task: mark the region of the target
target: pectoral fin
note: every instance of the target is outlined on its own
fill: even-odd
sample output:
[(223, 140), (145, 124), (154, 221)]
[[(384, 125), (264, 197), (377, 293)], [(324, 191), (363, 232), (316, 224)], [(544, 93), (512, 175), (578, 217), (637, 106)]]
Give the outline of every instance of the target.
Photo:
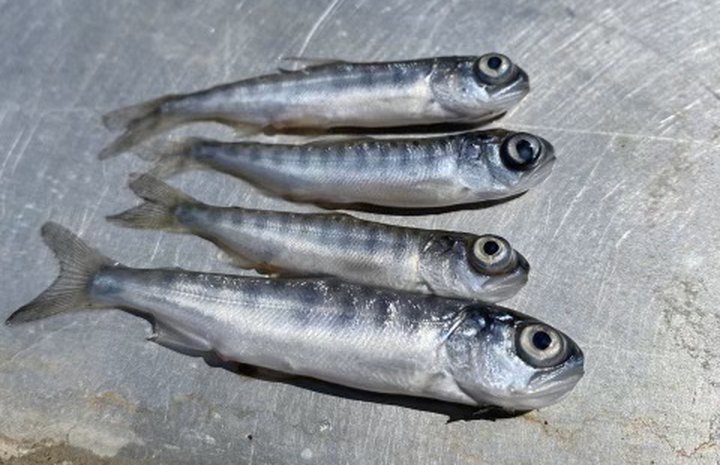
[(147, 337), (147, 340), (154, 342), (181, 353), (192, 355), (200, 355), (214, 350), (208, 341), (197, 335), (192, 334), (159, 321), (155, 321), (153, 325), (153, 333)]
[(294, 272), (282, 269), (265, 262), (254, 261), (241, 255), (225, 249), (221, 247), (216, 254), (217, 259), (223, 262), (228, 263), (239, 268), (250, 270), (254, 270), (259, 274), (274, 278), (316, 277), (308, 274), (304, 274), (300, 272)]

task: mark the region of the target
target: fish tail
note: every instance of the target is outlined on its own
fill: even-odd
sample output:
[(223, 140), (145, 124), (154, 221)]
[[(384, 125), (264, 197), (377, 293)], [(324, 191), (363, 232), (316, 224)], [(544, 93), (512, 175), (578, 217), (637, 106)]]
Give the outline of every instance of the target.
[(194, 147), (198, 144), (202, 143), (204, 139), (191, 137), (177, 140), (162, 140), (154, 141), (139, 148), (132, 152), (143, 160), (154, 162), (154, 166), (149, 170), (149, 174), (157, 178), (163, 179), (188, 170), (197, 169), (206, 169), (207, 167), (194, 159), (192, 155)]
[(14, 312), (6, 321), (7, 326), (41, 319), (58, 314), (72, 311), (99, 307), (92, 302), (87, 291), (90, 282), (98, 271), (105, 267), (119, 266), (118, 263), (102, 255), (97, 251), (86, 244), (78, 237), (66, 228), (54, 222), (48, 222), (43, 225), (41, 231), (42, 237), (47, 246), (53, 251), (60, 265), (60, 272), (57, 278), (49, 287), (33, 300)]
[(105, 114), (102, 118), (104, 126), (110, 131), (126, 130), (137, 124), (140, 121), (160, 112), (160, 109), (163, 104), (175, 98), (174, 96), (165, 96), (134, 105), (129, 106), (118, 109)]
[(129, 184), (130, 189), (141, 198), (145, 200), (142, 204), (118, 214), (106, 217), (108, 221), (119, 224), (126, 227), (140, 229), (159, 229), (181, 231), (185, 229), (177, 220), (175, 209), (182, 205), (196, 205), (200, 203), (195, 199), (173, 188), (151, 175), (147, 174), (142, 174), (134, 177)]
[(164, 106), (169, 102), (177, 100), (176, 96), (170, 95), (113, 111), (103, 116), (103, 124), (110, 130), (124, 130), (124, 132), (98, 154), (98, 159), (105, 159), (113, 157), (129, 150), (133, 147), (149, 139), (159, 133), (182, 123), (184, 119), (164, 111)]

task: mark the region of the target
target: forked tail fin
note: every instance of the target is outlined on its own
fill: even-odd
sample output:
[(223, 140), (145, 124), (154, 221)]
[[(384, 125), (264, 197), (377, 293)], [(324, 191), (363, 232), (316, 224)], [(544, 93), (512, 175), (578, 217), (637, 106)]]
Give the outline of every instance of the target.
[(124, 130), (124, 132), (98, 154), (98, 158), (107, 159), (127, 151), (157, 134), (183, 123), (183, 118), (163, 112), (163, 105), (178, 98), (172, 95), (159, 98), (113, 111), (103, 116), (103, 123), (109, 130)]
[(143, 174), (134, 178), (129, 184), (130, 189), (137, 195), (146, 201), (142, 204), (118, 214), (106, 217), (108, 220), (126, 227), (142, 229), (160, 229), (177, 231), (185, 229), (177, 222), (175, 211), (176, 207), (185, 204), (200, 204), (197, 200), (171, 187), (165, 183), (148, 174)]
[(43, 292), (33, 300), (16, 311), (6, 320), (6, 324), (11, 325), (45, 318), (53, 315), (70, 311), (94, 308), (87, 291), (90, 282), (98, 271), (105, 267), (119, 266), (118, 263), (102, 255), (97, 251), (86, 244), (72, 232), (56, 223), (49, 222), (44, 224), (41, 230), (42, 237), (47, 246), (53, 251), (60, 264), (60, 273), (54, 282)]

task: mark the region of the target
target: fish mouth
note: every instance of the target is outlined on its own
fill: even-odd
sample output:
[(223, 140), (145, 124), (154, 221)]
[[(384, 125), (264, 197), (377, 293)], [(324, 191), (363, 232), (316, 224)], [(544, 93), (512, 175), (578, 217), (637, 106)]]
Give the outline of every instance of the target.
[(542, 147), (542, 158), (534, 171), (548, 170), (546, 177), (553, 165), (556, 160), (555, 149), (553, 145), (548, 141), (541, 137), (535, 136), (539, 140)]
[(528, 278), (530, 266), (526, 258), (515, 250), (516, 262), (513, 268), (505, 274), (501, 275), (493, 276), (482, 285), (482, 292), (483, 298), (489, 301), (494, 302), (504, 300), (513, 296), (528, 282)]
[(568, 396), (583, 375), (582, 364), (580, 366), (569, 371), (563, 370), (563, 375), (550, 374), (553, 380), (540, 382), (541, 385), (533, 389), (533, 385), (538, 385), (538, 376), (543, 376), (547, 377), (549, 373), (538, 373), (531, 378), (529, 389), (523, 389), (516, 391), (512, 391), (509, 395), (496, 398), (494, 401), (496, 405), (516, 411), (533, 410), (546, 407), (556, 403)]
[(571, 374), (566, 374), (559, 380), (546, 384), (540, 389), (534, 392), (535, 395), (546, 396), (552, 396), (559, 393), (567, 392), (575, 386), (584, 375), (584, 371), (581, 367)]
[(525, 97), (530, 92), (529, 78), (525, 71), (516, 66), (516, 75), (513, 80), (506, 84), (498, 87), (495, 91), (491, 93), (492, 98), (496, 105), (505, 108), (509, 107), (517, 103)]
[(528, 397), (531, 401), (539, 406), (547, 406), (560, 400), (570, 393), (575, 386), (584, 375), (584, 363), (581, 352), (574, 360), (567, 362), (565, 366), (550, 373), (540, 372), (534, 375), (530, 381), (530, 386), (539, 385), (538, 387), (530, 390)]
[(517, 74), (515, 80), (514, 86), (518, 92), (528, 93), (530, 89), (529, 78), (528, 74), (524, 70), (520, 68), (516, 64)]

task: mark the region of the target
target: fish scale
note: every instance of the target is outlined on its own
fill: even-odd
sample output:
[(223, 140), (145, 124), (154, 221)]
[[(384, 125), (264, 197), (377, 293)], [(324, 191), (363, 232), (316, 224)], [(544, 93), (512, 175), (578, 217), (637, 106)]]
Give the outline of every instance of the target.
[[(391, 230), (372, 238), (372, 231), (357, 221), (352, 222), (342, 218), (337, 221), (325, 215), (289, 215), (289, 222), (281, 221), (284, 215), (270, 214), (264, 211), (257, 211), (232, 209), (228, 211), (227, 220), (230, 224), (237, 225), (232, 218), (240, 212), (242, 217), (264, 217), (262, 227), (243, 228), (246, 232), (242, 236), (238, 234), (232, 241), (225, 239), (223, 243), (229, 243), (237, 250), (243, 249), (243, 241), (250, 246), (272, 251), (258, 259), (263, 260), (271, 260), (291, 241), (296, 242), (305, 249), (298, 262), (309, 260), (330, 260), (322, 266), (332, 270), (331, 262), (335, 262), (342, 267), (341, 252), (348, 256), (348, 261), (354, 260), (359, 261), (370, 267), (372, 272), (379, 273), (382, 267), (391, 265), (383, 256), (397, 259), (412, 253), (418, 253), (421, 245), (417, 240), (413, 241), (405, 235), (395, 233)], [(411, 267), (398, 275), (400, 268), (397, 264), (387, 275), (387, 279), (396, 279), (411, 280), (415, 270)], [(194, 220), (190, 226), (217, 237), (220, 233), (216, 222), (201, 224)], [(371, 251), (365, 246), (371, 238), (375, 241), (375, 246)], [(252, 243), (254, 237), (261, 238), (262, 245), (256, 246)], [(367, 256), (367, 252), (382, 254), (377, 257)], [(408, 250), (414, 245), (415, 252)]]

